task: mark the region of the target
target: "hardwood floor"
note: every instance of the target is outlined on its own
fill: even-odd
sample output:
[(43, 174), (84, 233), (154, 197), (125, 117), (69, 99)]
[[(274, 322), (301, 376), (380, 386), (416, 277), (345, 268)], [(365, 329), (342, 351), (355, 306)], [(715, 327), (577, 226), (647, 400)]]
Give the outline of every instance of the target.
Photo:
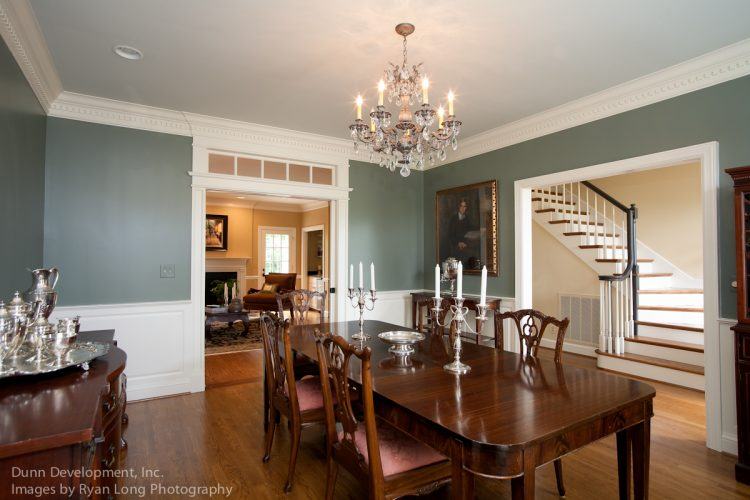
[(207, 388), (211, 388), (239, 383), (254, 382), (261, 380), (263, 371), (258, 369), (258, 363), (262, 364), (262, 360), (256, 362), (256, 358), (261, 359), (258, 353), (262, 353), (262, 349), (247, 351), (242, 351), (210, 355), (205, 357), (205, 382)]
[[(286, 476), (289, 453), (289, 435), (284, 425), (277, 434), (270, 462), (263, 465), (262, 392), (262, 351), (257, 350), (226, 358), (222, 362), (224, 372), (246, 374), (246, 382), (227, 385), (216, 379), (217, 385), (202, 393), (131, 403), (127, 404), (130, 423), (125, 433), (129, 446), (123, 468), (158, 468), (162, 479), (126, 478), (120, 483), (124, 486), (146, 486), (149, 498), (170, 498), (149, 491), (150, 484), (207, 486), (220, 484), (233, 489), (231, 498), (322, 498), (325, 486), (324, 444), (321, 430), (314, 428), (303, 431), (294, 490), (286, 496), (282, 491)], [(733, 474), (735, 458), (708, 450), (705, 446), (704, 396), (699, 392), (651, 381), (657, 391), (652, 424), (651, 469), (651, 498), (750, 498), (750, 487), (735, 482)], [(617, 498), (616, 446), (613, 435), (562, 459), (568, 499)], [(477, 498), (510, 498), (510, 481), (496, 481), (478, 478), (476, 486)], [(537, 498), (558, 498), (553, 467), (549, 464), (538, 469), (536, 474)], [(336, 485), (336, 498), (366, 498), (366, 492), (343, 470)], [(562, 362), (594, 368), (595, 359), (565, 353)], [(447, 491), (440, 491), (428, 498), (447, 498)], [(543, 356), (551, 356), (551, 352), (542, 352)]]

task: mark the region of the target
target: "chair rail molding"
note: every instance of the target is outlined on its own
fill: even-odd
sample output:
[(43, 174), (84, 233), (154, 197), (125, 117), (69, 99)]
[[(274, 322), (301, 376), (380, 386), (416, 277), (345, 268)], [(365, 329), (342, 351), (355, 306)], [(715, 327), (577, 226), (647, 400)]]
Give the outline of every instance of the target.
[(197, 371), (200, 360), (193, 344), (189, 341), (191, 300), (176, 301), (68, 306), (60, 306), (54, 309), (50, 319), (54, 322), (61, 318), (79, 315), (81, 319), (81, 330), (115, 329), (115, 339), (128, 356), (126, 371), (128, 378), (128, 400), (137, 400), (203, 390), (202, 372)]
[(13, 55), (41, 105), (45, 113), (49, 113), (52, 104), (58, 97), (62, 90), (62, 85), (43, 34), (28, 0), (0, 0), (0, 34)]
[(434, 168), (574, 127), (639, 108), (715, 85), (746, 76), (750, 74), (750, 38), (741, 41), (652, 73), (587, 96), (472, 136), (465, 138), (456, 152), (451, 151), (447, 161), (429, 168)]

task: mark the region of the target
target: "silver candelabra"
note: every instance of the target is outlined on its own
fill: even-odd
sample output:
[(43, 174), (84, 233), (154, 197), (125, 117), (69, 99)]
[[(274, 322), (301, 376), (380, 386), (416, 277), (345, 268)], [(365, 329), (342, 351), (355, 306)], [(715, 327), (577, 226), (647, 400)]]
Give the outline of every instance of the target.
[[(442, 297), (433, 297), (435, 307), (431, 309), (434, 323), (441, 327), (448, 327), (450, 333), (452, 324), (455, 328), (455, 336), (452, 340), (452, 346), (454, 353), (454, 360), (442, 367), (446, 370), (458, 374), (463, 374), (469, 372), (471, 367), (460, 360), (462, 348), (462, 332), (474, 333), (480, 336), (480, 332), (474, 332), (469, 325), (466, 319), (470, 308), (463, 306), (464, 299), (456, 297), (450, 309), (452, 315), (450, 320), (447, 324), (440, 324), (439, 320), (441, 308)], [(486, 315), (488, 308), (487, 304), (479, 304), (476, 306), (477, 312), (477, 319), (482, 326), (488, 317)]]
[[(363, 315), (365, 310), (372, 311), (376, 300), (376, 290), (369, 290), (369, 293), (365, 291), (361, 286), (357, 288), (349, 288), (347, 296), (351, 302), (352, 306), (358, 309), (359, 313), (359, 332), (350, 337), (355, 340), (364, 340), (372, 338), (364, 332), (363, 327), (364, 319)], [(369, 300), (369, 307), (368, 304), (368, 298)]]

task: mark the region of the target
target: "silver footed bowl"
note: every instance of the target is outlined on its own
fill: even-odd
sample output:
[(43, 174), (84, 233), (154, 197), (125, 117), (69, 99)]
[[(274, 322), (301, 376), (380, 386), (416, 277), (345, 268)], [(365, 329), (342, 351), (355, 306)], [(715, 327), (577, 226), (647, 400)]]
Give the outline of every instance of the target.
[(413, 345), (424, 340), (425, 336), (421, 333), (412, 331), (388, 331), (378, 334), (378, 338), (382, 341), (390, 345), (389, 352), (397, 356), (406, 356), (414, 352)]

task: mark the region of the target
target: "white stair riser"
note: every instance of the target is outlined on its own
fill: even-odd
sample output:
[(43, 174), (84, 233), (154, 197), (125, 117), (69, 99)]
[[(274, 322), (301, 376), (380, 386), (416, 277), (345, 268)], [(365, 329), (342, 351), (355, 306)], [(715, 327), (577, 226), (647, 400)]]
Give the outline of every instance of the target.
[(638, 314), (639, 320), (644, 321), (686, 325), (702, 327), (704, 318), (703, 312), (681, 312), (671, 311), (649, 310), (639, 309)]
[(666, 328), (657, 327), (642, 325), (638, 325), (638, 334), (649, 337), (660, 339), (670, 340), (682, 342), (692, 343), (700, 345), (704, 345), (704, 337), (702, 332), (696, 332)]
[(699, 390), (704, 390), (705, 385), (704, 378), (702, 375), (651, 365), (630, 360), (623, 358), (617, 358), (599, 355), (597, 359), (597, 366), (604, 369), (668, 383)]
[(666, 306), (679, 307), (703, 307), (703, 294), (648, 294), (640, 293), (638, 296), (640, 305)]
[(670, 288), (671, 282), (671, 277), (668, 276), (664, 277), (645, 277), (641, 276), (639, 279), (639, 285), (640, 289), (653, 290), (661, 289)]
[(651, 345), (643, 343), (625, 341), (626, 352), (636, 354), (662, 359), (686, 363), (700, 366), (704, 366), (704, 357), (703, 353), (681, 349)]

